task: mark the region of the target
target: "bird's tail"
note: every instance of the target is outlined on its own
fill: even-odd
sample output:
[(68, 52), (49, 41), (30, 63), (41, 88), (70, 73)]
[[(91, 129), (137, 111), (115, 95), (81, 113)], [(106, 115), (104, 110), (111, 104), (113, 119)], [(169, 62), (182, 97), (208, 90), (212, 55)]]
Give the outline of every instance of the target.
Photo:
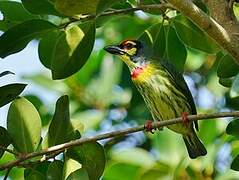
[(198, 157), (199, 156), (203, 156), (207, 154), (207, 150), (206, 149), (200, 140), (197, 136), (194, 130), (189, 133), (191, 134), (184, 135), (183, 138), (187, 148), (188, 153), (190, 158), (194, 159)]

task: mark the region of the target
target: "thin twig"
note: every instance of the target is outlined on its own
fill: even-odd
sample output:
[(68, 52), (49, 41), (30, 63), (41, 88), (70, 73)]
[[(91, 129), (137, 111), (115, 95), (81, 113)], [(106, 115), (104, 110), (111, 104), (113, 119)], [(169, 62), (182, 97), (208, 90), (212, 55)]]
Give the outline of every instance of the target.
[[(39, 151), (26, 154), (13, 161), (0, 165), (0, 170), (3, 170), (12, 167), (17, 166), (26, 160), (39, 156), (45, 155), (57, 152), (61, 152), (71, 147), (75, 146), (80, 145), (87, 142), (93, 142), (105, 139), (122, 136), (136, 132), (141, 131), (145, 129), (144, 125), (140, 125), (140, 126), (129, 128), (123, 130), (115, 131), (103, 134), (101, 134), (91, 137), (85, 137), (65, 143), (61, 144)], [(188, 119), (190, 122), (198, 120), (202, 120), (215, 118), (230, 117), (239, 117), (239, 111), (236, 111), (232, 112), (222, 112), (210, 114), (206, 114), (192, 115), (188, 116)], [(161, 127), (170, 125), (178, 123), (182, 123), (182, 118), (180, 117), (181, 118), (170, 119), (170, 120), (154, 122), (153, 125), (156, 129), (156, 127)]]
[(9, 174), (13, 167), (9, 167), (3, 179), (3, 180), (7, 180)]

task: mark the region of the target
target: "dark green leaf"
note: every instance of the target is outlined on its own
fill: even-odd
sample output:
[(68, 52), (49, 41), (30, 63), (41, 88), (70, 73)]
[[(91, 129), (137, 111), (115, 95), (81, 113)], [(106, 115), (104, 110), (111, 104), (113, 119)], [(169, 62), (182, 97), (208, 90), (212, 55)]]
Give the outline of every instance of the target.
[(238, 74), (239, 72), (239, 65), (235, 63), (234, 59), (229, 55), (228, 54), (224, 56), (220, 59), (220, 60), (217, 71), (217, 76), (221, 78), (229, 78), (234, 76)]
[(67, 95), (61, 97), (57, 100), (56, 105), (55, 112), (53, 118), (49, 127), (48, 138), (48, 143), (49, 147), (66, 142), (68, 140), (67, 135), (68, 132), (71, 125), (70, 121), (69, 108), (69, 100)]
[(233, 160), (231, 165), (231, 169), (236, 170), (234, 171), (239, 171), (239, 155), (237, 155)]
[(41, 120), (39, 115), (37, 111), (33, 105), (28, 101), (24, 98), (19, 98), (14, 100), (11, 104), (8, 112), (7, 121), (7, 128), (10, 135), (13, 141), (13, 146), (20, 152), (26, 153), (35, 151), (39, 144), (41, 136)]
[[(0, 126), (0, 145), (6, 148), (10, 145), (12, 141), (10, 136), (8, 132), (5, 128)], [(0, 159), (4, 153), (4, 149), (3, 151), (0, 147)]]
[(58, 39), (62, 33), (61, 31), (53, 31), (49, 33), (40, 40), (38, 48), (39, 57), (41, 62), (46, 68), (51, 69), (51, 65), (52, 61), (54, 49), (58, 40)]
[(40, 17), (31, 14), (23, 7), (21, 3), (13, 1), (0, 1), (0, 10), (4, 17), (3, 20), (0, 21), (0, 29), (4, 31), (5, 31), (11, 27), (21, 22), (32, 19), (36, 19)]
[(15, 75), (16, 74), (10, 71), (5, 71), (1, 73), (0, 72), (0, 77), (2, 77), (9, 74)]
[(82, 169), (79, 169), (73, 172), (68, 176), (66, 180), (90, 180), (89, 176), (88, 176), (87, 172), (84, 168), (80, 168)]
[[(98, 5), (97, 3), (97, 8), (96, 13), (98, 14), (106, 10), (112, 6), (116, 3), (120, 1), (110, 0), (99, 0)], [(121, 1), (123, 0), (119, 0)]]
[(174, 28), (172, 27), (170, 27), (167, 36), (167, 54), (169, 59), (174, 65), (177, 69), (178, 71), (183, 72), (184, 68), (184, 66), (187, 56), (187, 51), (185, 46), (178, 37), (176, 32)]
[(58, 160), (56, 160), (52, 162), (51, 163), (48, 168), (47, 175), (47, 180), (62, 180), (63, 178), (63, 162)]
[(36, 19), (32, 20), (26, 21), (20, 24), (18, 24), (9, 29), (1, 36), (0, 37), (0, 57), (4, 58), (5, 57), (9, 55), (20, 51), (25, 48), (25, 47), (31, 40), (51, 31), (57, 29), (57, 27), (53, 24), (47, 21), (42, 20), (38, 19)]
[(236, 120), (232, 120), (227, 126), (226, 131), (227, 134), (239, 137), (239, 119), (234, 119)]
[(23, 91), (26, 86), (26, 84), (22, 84), (17, 83), (13, 84), (10, 84), (0, 87), (0, 95), (1, 93), (0, 100), (0, 107), (4, 106), (5, 105), (13, 100)]
[(50, 162), (48, 161), (44, 161), (46, 162), (43, 162), (39, 164), (33, 165), (29, 168), (25, 169), (24, 174), (24, 178), (27, 180), (39, 180), (46, 179), (46, 176), (48, 168), (50, 164)]
[(184, 17), (182, 16), (177, 16), (174, 20), (174, 25), (176, 29), (178, 35), (183, 42), (188, 46), (205, 52), (215, 54), (219, 49), (215, 42), (211, 39), (202, 31), (190, 21)]
[(84, 65), (88, 58), (91, 53), (94, 44), (95, 36), (95, 23), (93, 22), (88, 22), (82, 24), (78, 26), (76, 25), (68, 27), (63, 35), (59, 38), (55, 47), (51, 66), (53, 79), (62, 79), (67, 77), (75, 73), (76, 72)]
[[(39, 171), (31, 170), (31, 172), (29, 172), (27, 176), (26, 175), (24, 179), (27, 180), (41, 180), (45, 179), (45, 176), (41, 173)], [(27, 170), (29, 169), (25, 169), (25, 173)]]
[(22, 3), (26, 9), (30, 12), (34, 14), (48, 14), (55, 15), (59, 16), (60, 15), (55, 9), (53, 3), (51, 3), (47, 0), (21, 0), (22, 2)]
[(105, 166), (105, 155), (103, 147), (98, 143), (96, 142), (92, 142), (90, 143), (86, 143), (81, 145), (77, 147), (72, 148), (67, 151), (66, 155), (71, 158), (82, 164), (83, 168), (85, 168), (87, 171), (90, 179), (93, 180), (98, 180), (101, 176), (104, 170)]
[(220, 78), (219, 81), (220, 84), (225, 87), (231, 87), (233, 82), (233, 79), (231, 78)]
[(55, 2), (55, 6), (56, 10), (57, 10), (63, 14), (70, 16), (82, 14), (94, 14), (96, 11), (97, 5), (99, 0), (93, 0), (95, 1), (89, 0), (56, 0)]

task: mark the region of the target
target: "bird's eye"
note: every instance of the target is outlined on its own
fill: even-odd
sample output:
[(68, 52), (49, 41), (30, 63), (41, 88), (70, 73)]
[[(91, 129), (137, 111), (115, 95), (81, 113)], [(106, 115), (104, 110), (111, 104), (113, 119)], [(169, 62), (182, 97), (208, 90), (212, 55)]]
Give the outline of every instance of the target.
[(129, 49), (133, 48), (134, 45), (130, 43), (127, 43), (125, 46), (125, 48)]

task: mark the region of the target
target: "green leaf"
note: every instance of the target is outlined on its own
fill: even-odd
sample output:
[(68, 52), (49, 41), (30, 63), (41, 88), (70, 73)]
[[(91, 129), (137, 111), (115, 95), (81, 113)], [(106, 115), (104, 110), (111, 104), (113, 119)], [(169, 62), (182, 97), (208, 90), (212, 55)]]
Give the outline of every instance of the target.
[(82, 167), (86, 169), (91, 180), (98, 180), (101, 176), (103, 173), (105, 166), (105, 155), (103, 147), (98, 143), (96, 142), (92, 142), (90, 143), (86, 143), (76, 147), (72, 148), (67, 151), (66, 155), (71, 158), (82, 164)]
[(176, 32), (174, 28), (172, 27), (170, 27), (167, 36), (167, 54), (169, 59), (175, 66), (178, 71), (183, 72), (184, 68), (184, 66), (187, 56), (187, 51), (185, 46), (178, 37)]
[(235, 97), (239, 96), (239, 74), (234, 78), (230, 91), (230, 97), (234, 98)]
[(0, 72), (0, 77), (2, 77), (9, 74), (15, 75), (16, 74), (10, 71), (5, 71), (1, 73)]
[[(26, 175), (24, 179), (27, 180), (40, 180), (45, 179), (45, 176), (41, 173), (39, 171), (31, 170), (31, 172), (28, 172), (28, 173), (27, 177)], [(29, 169), (25, 169), (25, 173), (27, 170)]]
[(120, 2), (121, 1), (127, 1), (125, 0), (121, 0), (117, 1), (113, 0), (99, 0), (98, 5), (97, 3), (97, 8), (96, 13), (98, 14), (106, 10), (112, 6), (116, 3)]
[(79, 169), (73, 172), (68, 176), (66, 180), (90, 180), (89, 176), (88, 176), (87, 172), (84, 168), (80, 168), (82, 169)]
[(21, 3), (13, 1), (0, 1), (0, 10), (4, 17), (3, 20), (0, 21), (0, 29), (4, 31), (5, 31), (11, 27), (21, 22), (32, 19), (38, 19), (39, 17), (30, 13), (23, 7)]
[(201, 30), (190, 21), (183, 16), (179, 15), (181, 16), (177, 16), (174, 20), (173, 23), (176, 29), (178, 35), (183, 42), (188, 46), (205, 52), (213, 54), (217, 52), (218, 52), (219, 48), (218, 47), (212, 39), (211, 39)]
[(62, 180), (63, 178), (63, 165), (64, 165), (62, 161), (58, 160), (54, 160), (49, 166), (47, 172), (47, 180)]
[(55, 6), (56, 10), (57, 10), (63, 14), (70, 16), (82, 14), (94, 14), (96, 11), (97, 5), (99, 0), (93, 0), (95, 1), (89, 0), (56, 0), (55, 2)]
[(48, 161), (44, 161), (46, 162), (43, 162), (39, 164), (33, 165), (30, 167), (25, 169), (24, 174), (24, 178), (27, 180), (39, 180), (46, 179), (46, 176), (48, 168), (50, 164), (50, 162)]
[(221, 58), (219, 63), (218, 66), (217, 72), (217, 76), (221, 78), (229, 78), (234, 76), (238, 74), (239, 72), (239, 65), (235, 63), (234, 59), (229, 55), (228, 54), (226, 55)]
[[(10, 145), (12, 141), (10, 136), (8, 132), (5, 128), (0, 126), (0, 145), (6, 148)], [(4, 149), (3, 151), (0, 147), (0, 159), (4, 153)]]
[(57, 29), (57, 27), (53, 24), (47, 21), (42, 20), (38, 19), (33, 19), (35, 20), (29, 20), (24, 22), (20, 24), (18, 24), (7, 30), (4, 34), (0, 36), (0, 57), (3, 58), (9, 55), (20, 51), (25, 48), (25, 47), (31, 40), (51, 31)]
[(48, 143), (49, 147), (66, 142), (68, 140), (67, 135), (68, 132), (70, 127), (71, 127), (69, 111), (69, 100), (68, 96), (64, 95), (66, 96), (62, 96), (57, 100), (56, 105), (55, 112), (53, 118), (49, 127), (48, 138)]
[(0, 100), (0, 107), (1, 107), (7, 104), (13, 100), (20, 95), (20, 94), (24, 89), (26, 86), (26, 84), (14, 83), (15, 84), (10, 84), (3, 86), (0, 87), (0, 95), (1, 93)]
[(38, 50), (39, 58), (41, 62), (46, 68), (51, 69), (51, 64), (52, 62), (54, 49), (60, 35), (62, 35), (62, 32), (60, 31), (52, 31), (42, 38), (39, 43)]
[(19, 152), (26, 153), (35, 151), (39, 144), (41, 136), (41, 120), (39, 115), (37, 111), (33, 105), (28, 101), (24, 98), (19, 98), (14, 100), (11, 104), (8, 112), (7, 121), (7, 128), (10, 135), (13, 141), (13, 145)]
[(58, 40), (53, 53), (53, 57), (51, 65), (53, 79), (62, 79), (67, 77), (73, 74), (79, 70), (85, 63), (90, 55), (94, 44), (95, 36), (95, 23), (93, 22), (88, 22), (84, 23), (79, 25), (80, 26), (75, 25), (68, 27), (67, 28), (64, 33)]
[(54, 5), (55, 4), (51, 3), (47, 0), (36, 0), (38, 1), (32, 0), (21, 0), (24, 7), (30, 12), (34, 14), (48, 14), (55, 15), (59, 16), (60, 14), (55, 10)]
[(239, 137), (239, 119), (234, 119), (236, 120), (233, 120), (228, 124), (226, 128), (226, 132), (227, 134)]
[(233, 160), (231, 165), (231, 169), (236, 170), (234, 171), (239, 171), (239, 155), (237, 155)]
[(227, 87), (228, 87), (228, 88), (232, 86), (233, 80), (232, 78), (219, 78), (219, 82), (222, 86)]

